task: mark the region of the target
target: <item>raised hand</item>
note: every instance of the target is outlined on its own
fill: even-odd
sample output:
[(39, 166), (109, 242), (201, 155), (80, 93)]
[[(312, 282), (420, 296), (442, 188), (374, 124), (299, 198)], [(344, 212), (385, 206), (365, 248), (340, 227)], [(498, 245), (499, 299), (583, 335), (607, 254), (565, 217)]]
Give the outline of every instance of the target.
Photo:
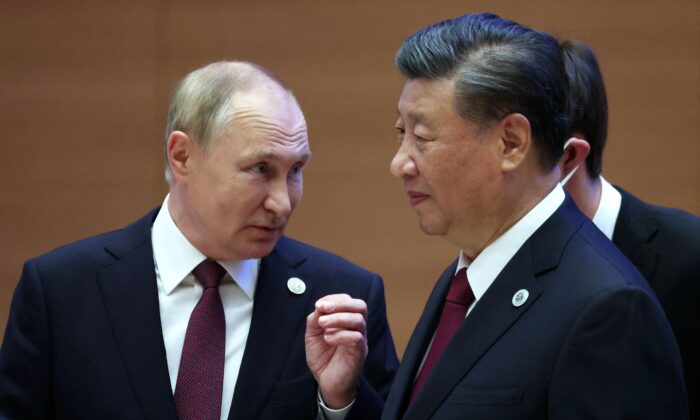
[(324, 402), (330, 408), (336, 409), (346, 407), (356, 398), (359, 377), (368, 351), (366, 333), (367, 304), (362, 300), (353, 298), (346, 294), (337, 294), (323, 297), (316, 302), (314, 311), (307, 318), (305, 345), (307, 363), (318, 384)]

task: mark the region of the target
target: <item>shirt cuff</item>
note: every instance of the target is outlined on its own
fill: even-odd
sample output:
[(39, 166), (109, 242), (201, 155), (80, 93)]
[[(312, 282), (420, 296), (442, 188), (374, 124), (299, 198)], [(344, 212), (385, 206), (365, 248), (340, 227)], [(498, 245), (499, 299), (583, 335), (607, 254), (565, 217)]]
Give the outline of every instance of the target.
[(353, 405), (355, 401), (354, 399), (348, 406), (340, 409), (332, 409), (326, 406), (319, 391), (317, 394), (319, 410), (319, 419), (326, 420), (344, 420), (348, 414)]

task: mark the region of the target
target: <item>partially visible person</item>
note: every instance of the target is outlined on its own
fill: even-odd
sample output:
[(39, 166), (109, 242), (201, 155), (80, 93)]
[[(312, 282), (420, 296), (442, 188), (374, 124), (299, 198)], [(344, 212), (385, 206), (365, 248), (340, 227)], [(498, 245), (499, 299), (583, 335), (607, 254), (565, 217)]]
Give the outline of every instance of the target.
[(691, 415), (700, 416), (700, 329), (697, 324), (700, 319), (700, 306), (694, 299), (700, 295), (700, 217), (681, 210), (657, 206), (644, 202), (620, 187), (611, 185), (601, 174), (604, 148), (607, 140), (608, 108), (604, 81), (595, 53), (587, 44), (576, 40), (568, 40), (561, 43), (566, 71), (570, 86), (570, 119), (568, 135), (582, 140), (572, 140), (560, 163), (563, 174), (572, 174), (565, 186), (577, 205), (596, 225), (634, 264), (645, 277), (658, 297), (672, 327), (680, 348)]
[[(0, 419), (15, 419), (310, 419), (334, 415), (334, 403), (346, 397), (349, 386), (356, 402), (349, 414), (357, 418), (378, 417), (398, 363), (386, 317), (382, 279), (339, 257), (283, 236), (284, 229), (301, 199), (303, 188), (302, 169), (311, 156), (304, 117), (294, 96), (275, 76), (259, 66), (242, 62), (218, 62), (199, 69), (184, 77), (173, 94), (165, 135), (166, 176), (170, 190), (162, 204), (128, 227), (73, 243), (27, 261), (13, 299), (0, 357)], [(324, 307), (324, 315), (344, 316), (343, 307), (361, 308), (362, 315), (353, 332), (356, 341), (328, 340), (324, 369), (336, 371), (340, 357), (353, 357), (366, 368), (336, 382), (324, 375), (314, 378), (306, 362), (304, 341), (305, 321), (318, 299), (327, 295), (336, 306)]]

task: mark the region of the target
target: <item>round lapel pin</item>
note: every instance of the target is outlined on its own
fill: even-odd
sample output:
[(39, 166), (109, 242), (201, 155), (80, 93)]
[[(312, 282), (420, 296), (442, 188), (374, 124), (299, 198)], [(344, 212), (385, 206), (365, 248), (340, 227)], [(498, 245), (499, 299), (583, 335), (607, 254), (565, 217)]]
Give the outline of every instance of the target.
[(512, 302), (513, 306), (518, 307), (522, 306), (527, 300), (529, 296), (529, 292), (525, 289), (521, 289), (515, 293), (512, 299)]
[(306, 285), (305, 285), (304, 281), (296, 277), (291, 277), (287, 282), (287, 286), (290, 292), (294, 293), (292, 294), (300, 295), (304, 293), (306, 289)]

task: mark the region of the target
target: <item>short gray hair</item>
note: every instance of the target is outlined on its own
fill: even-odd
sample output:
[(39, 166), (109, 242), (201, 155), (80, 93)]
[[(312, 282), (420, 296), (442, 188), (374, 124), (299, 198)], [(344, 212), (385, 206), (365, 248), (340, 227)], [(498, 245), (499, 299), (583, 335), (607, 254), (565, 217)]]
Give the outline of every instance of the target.
[(223, 61), (213, 63), (198, 69), (190, 73), (178, 83), (172, 94), (164, 138), (164, 150), (166, 158), (165, 178), (169, 182), (173, 179), (167, 156), (167, 144), (170, 134), (175, 131), (185, 132), (205, 150), (211, 146), (213, 139), (218, 138), (228, 126), (232, 115), (233, 101), (236, 93), (247, 91), (254, 87), (271, 82), (279, 86), (293, 96), (287, 87), (272, 73), (260, 66), (249, 62)]

